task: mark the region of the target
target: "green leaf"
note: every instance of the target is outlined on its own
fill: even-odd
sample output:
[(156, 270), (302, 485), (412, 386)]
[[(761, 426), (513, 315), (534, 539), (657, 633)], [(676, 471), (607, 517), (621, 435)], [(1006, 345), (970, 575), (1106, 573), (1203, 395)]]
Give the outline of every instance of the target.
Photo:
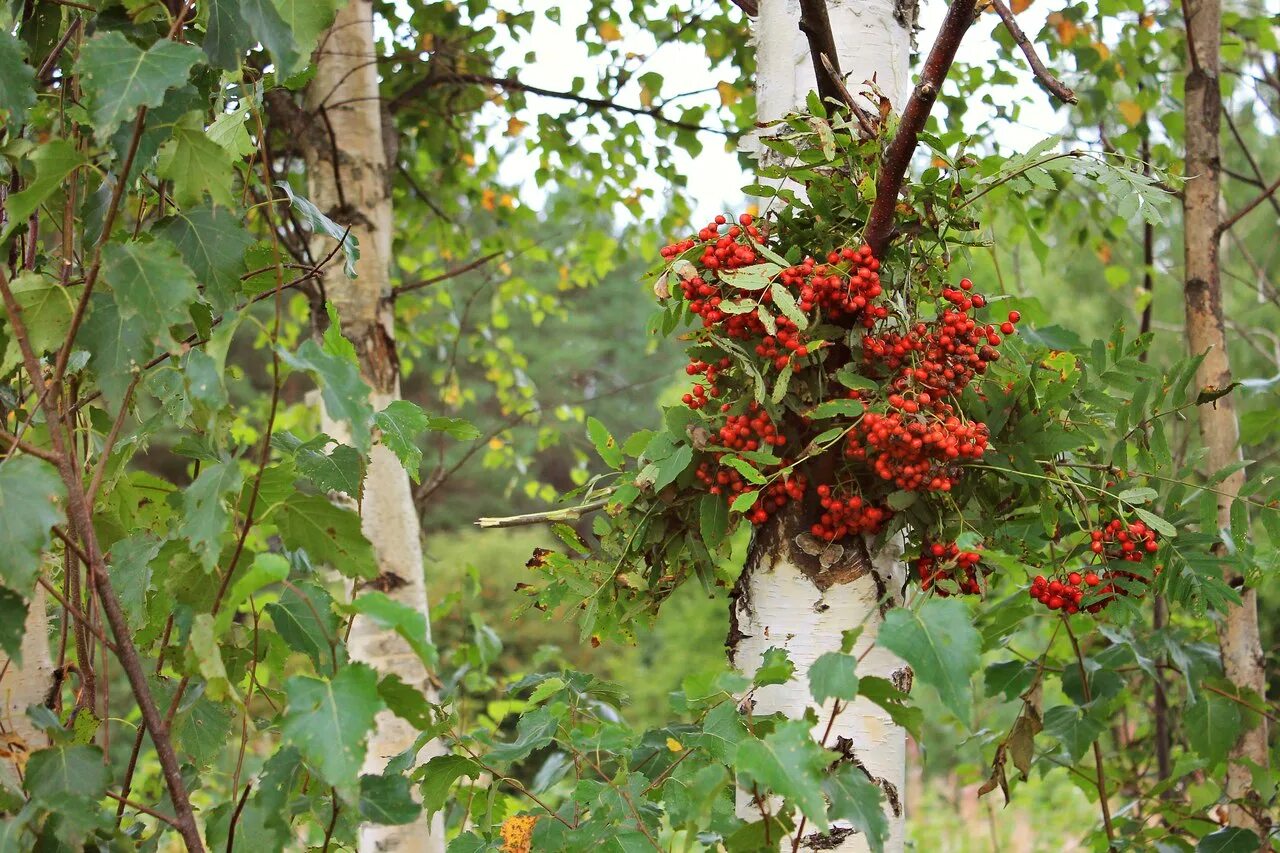
[(544, 706), (521, 716), (517, 724), (516, 737), (510, 743), (500, 743), (494, 746), (489, 755), (491, 759), (502, 762), (511, 762), (524, 759), (533, 752), (551, 743), (554, 739), (560, 721)]
[(764, 791), (771, 791), (783, 796), (804, 814), (819, 832), (826, 832), (829, 826), (822, 786), (826, 768), (834, 756), (812, 739), (809, 722), (789, 720), (780, 724), (762, 740), (748, 738), (739, 745), (736, 764), (740, 787), (750, 790), (754, 784)]
[(420, 407), (413, 403), (405, 400), (396, 400), (374, 416), (374, 423), (381, 431), (381, 442), (395, 454), (414, 482), (419, 482), (422, 451), (416, 442), (418, 437), (430, 428), (430, 420)]
[(423, 807), (429, 817), (444, 808), (448, 800), (450, 791), (458, 779), (464, 777), (478, 780), (484, 769), (473, 760), (461, 755), (446, 754), (434, 757), (424, 765), (421, 771)]
[(392, 599), (382, 591), (366, 591), (352, 602), (351, 610), (371, 620), (383, 629), (393, 631), (402, 638), (429, 669), (435, 667), (438, 661), (436, 649), (430, 642), (426, 616), (416, 608)]
[(420, 690), (404, 682), (394, 674), (389, 674), (381, 680), (378, 687), (379, 693), (392, 713), (408, 722), (421, 732), (429, 729), (434, 723), (431, 705)]
[(288, 577), (290, 568), (288, 560), (281, 555), (267, 552), (257, 555), (249, 569), (239, 576), (230, 588), (216, 617), (215, 630), (217, 636), (221, 636), (229, 629), (238, 608), (254, 594), (267, 586), (281, 582)]
[(230, 209), (235, 207), (236, 199), (233, 193), (235, 173), (229, 153), (206, 134), (200, 113), (192, 113), (182, 118), (172, 129), (172, 138), (161, 148), (157, 168), (159, 175), (172, 181), (174, 198), (181, 207), (204, 204), (206, 192), (214, 203)]
[(40, 556), (51, 544), (51, 527), (63, 520), (61, 505), (65, 497), (65, 487), (56, 469), (46, 461), (25, 454), (5, 458), (0, 466), (0, 583), (21, 594), (27, 594), (35, 582), (40, 566)]
[(323, 497), (304, 494), (283, 505), (277, 510), (276, 523), (285, 545), (292, 549), (304, 549), (314, 561), (327, 564), (347, 577), (373, 578), (377, 576), (378, 570), (372, 547), (361, 531), (360, 517), (352, 511), (336, 506)]
[(242, 477), (238, 464), (233, 460), (226, 459), (218, 463), (205, 466), (198, 477), (186, 490), (183, 499), (185, 517), (178, 534), (189, 541), (192, 552), (197, 555), (206, 571), (212, 570), (219, 559), (223, 537), (230, 520), (230, 513), (223, 496), (241, 489)]
[(770, 685), (783, 684), (791, 679), (795, 671), (795, 665), (784, 648), (771, 647), (764, 652), (761, 661), (752, 678), (752, 683), (758, 687)]
[(277, 76), (283, 80), (297, 72), (299, 62), (307, 57), (299, 53), (292, 33), (272, 0), (240, 0), (240, 14), (249, 27), (255, 38), (265, 46), (270, 53), (277, 67)]
[(292, 456), (299, 472), (321, 490), (342, 492), (353, 498), (360, 498), (363, 473), (363, 459), (355, 449), (345, 444), (337, 444), (328, 454), (323, 451), (332, 441), (328, 436), (322, 434), (304, 443), (289, 431), (280, 431), (273, 434), (271, 441), (273, 447)]
[(899, 608), (890, 611), (879, 632), (878, 642), (912, 666), (916, 678), (938, 690), (942, 702), (966, 723), (972, 708), (970, 679), (980, 664), (979, 654), (980, 636), (974, 628), (967, 608), (960, 601), (931, 598), (925, 602), (917, 612)]
[(762, 263), (731, 270), (717, 271), (717, 276), (724, 282), (736, 288), (746, 290), (760, 290), (770, 285), (783, 267), (775, 263)]
[(55, 810), (64, 810), (75, 807), (96, 809), (98, 800), (104, 796), (111, 779), (111, 771), (104, 762), (102, 750), (96, 745), (63, 744), (33, 752), (28, 760), (22, 785), (34, 801)]
[(347, 276), (353, 279), (357, 277), (355, 265), (360, 256), (357, 239), (346, 229), (339, 226), (323, 213), (310, 201), (294, 192), (291, 186), (285, 182), (279, 182), (275, 185), (285, 192), (294, 208), (301, 214), (313, 231), (324, 234), (336, 240), (341, 241), (345, 262), (344, 268)]
[(26, 634), (25, 622), (29, 607), (21, 594), (0, 585), (0, 652), (13, 659), (17, 665), (22, 661), (21, 649), (22, 641)]
[(370, 389), (360, 375), (358, 364), (354, 360), (334, 353), (328, 345), (323, 350), (313, 339), (307, 339), (294, 354), (283, 350), (280, 355), (292, 369), (308, 372), (321, 389), (322, 399), (329, 417), (350, 424), (352, 442), (359, 451), (367, 452), (371, 444), (374, 415), (369, 399)]
[(808, 319), (798, 306), (793, 295), (780, 282), (774, 282), (769, 290), (774, 303), (783, 314), (796, 325), (798, 329), (803, 330), (808, 327)]
[(165, 91), (185, 83), (190, 69), (200, 59), (200, 49), (192, 45), (166, 39), (159, 40), (144, 52), (117, 31), (98, 32), (81, 48), (77, 68), (84, 91), (89, 95), (95, 135), (101, 141), (107, 140), (121, 123), (133, 120), (139, 107), (158, 107), (162, 102)]
[(459, 440), (470, 440), (480, 437), (480, 431), (475, 425), (465, 419), (441, 416), (429, 416), (427, 420), (427, 430), (437, 432), (444, 432), (452, 438)]
[(1200, 839), (1195, 849), (1195, 853), (1254, 853), (1261, 848), (1261, 842), (1257, 835), (1246, 829), (1235, 827), (1223, 827)]
[[(21, 306), (23, 320), (32, 349), (38, 356), (60, 349), (69, 328), (74, 306), (69, 290), (51, 278), (35, 273), (24, 272), (9, 282), (15, 301)], [(21, 349), (16, 339), (10, 336), (0, 363), (0, 375), (6, 375), (24, 361)]]
[(88, 162), (72, 143), (63, 139), (54, 139), (38, 147), (29, 157), (35, 169), (35, 178), (28, 183), (24, 190), (8, 197), (5, 203), (8, 222), (0, 230), (0, 243), (19, 227), (25, 228), (29, 216), (60, 187), (65, 178), (78, 167)]
[(402, 774), (380, 775), (366, 775), (360, 777), (360, 797), (359, 810), (362, 817), (371, 823), (383, 825), (401, 825), (413, 822), (423, 809), (412, 797), (409, 779)]
[(826, 401), (817, 405), (807, 413), (809, 417), (821, 419), (842, 416), (857, 417), (863, 414), (865, 407), (860, 401), (849, 399), (836, 399)]
[(683, 444), (676, 448), (670, 456), (656, 462), (657, 474), (653, 486), (654, 491), (660, 491), (675, 480), (678, 476), (687, 469), (693, 457), (693, 450), (689, 445)]
[(235, 689), (230, 682), (215, 631), (214, 617), (208, 613), (199, 613), (193, 621), (186, 650), (189, 661), (205, 680), (205, 693), (213, 701), (220, 702), (230, 697), (237, 697)]
[(1239, 706), (1229, 698), (1204, 690), (1198, 701), (1184, 707), (1183, 720), (1187, 738), (1193, 750), (1212, 767), (1216, 766), (1226, 758), (1241, 733), (1242, 718)]
[(1173, 525), (1156, 515), (1148, 511), (1134, 506), (1134, 511), (1142, 521), (1162, 535), (1169, 538), (1175, 538), (1179, 532)]
[(594, 417), (588, 417), (587, 422), (588, 434), (597, 452), (605, 463), (611, 468), (621, 469), (624, 459), (623, 454), (614, 438), (604, 424)]
[(1145, 488), (1132, 488), (1121, 491), (1117, 496), (1120, 501), (1129, 504), (1142, 504), (1151, 502), (1159, 496), (1155, 489)]
[(309, 655), (317, 671), (328, 672), (334, 668), (333, 645), (336, 641), (340, 623), (331, 606), (331, 598), (324, 589), (309, 583), (295, 583), (285, 589), (278, 602), (269, 604), (264, 608), (283, 641), (292, 649)]
[(354, 802), (358, 796), (358, 774), (365, 758), (367, 734), (373, 729), (376, 714), (385, 707), (377, 691), (377, 673), (365, 664), (354, 663), (344, 666), (331, 681), (297, 675), (284, 683), (289, 704), (282, 718), (282, 731), (285, 741), (293, 745), (324, 781), (338, 789), (345, 800)]
[(853, 656), (836, 652), (828, 652), (818, 657), (809, 669), (808, 676), (811, 694), (816, 702), (824, 703), (829, 697), (847, 701), (857, 697), (859, 680), (856, 674), (856, 660)]
[(760, 493), (755, 490), (750, 490), (741, 493), (733, 499), (730, 507), (731, 511), (738, 512), (744, 512), (752, 507), (758, 499)]
[(831, 819), (846, 821), (863, 835), (872, 853), (881, 853), (889, 834), (889, 822), (883, 806), (883, 790), (868, 779), (865, 772), (852, 764), (842, 763), (836, 772), (823, 781), (823, 789), (830, 803), (828, 814)]
[(723, 496), (707, 494), (700, 499), (699, 508), (699, 528), (704, 542), (709, 550), (713, 551), (719, 547), (724, 540), (728, 527), (728, 507)]
[(198, 299), (197, 285), (194, 277), (171, 244), (163, 242), (142, 243), (132, 242), (123, 244), (109, 243), (103, 251), (103, 279), (111, 285), (121, 318), (142, 317), (159, 342), (166, 345), (172, 342), (167, 327), (188, 321), (190, 303)]
[(318, 38), (333, 22), (337, 8), (341, 5), (346, 5), (340, 0), (274, 0), (282, 18), (292, 35), (300, 55), (304, 58), (310, 56)]
[(228, 71), (236, 71), (244, 53), (252, 44), (253, 39), (240, 12), (240, 0), (207, 0), (200, 6), (208, 15), (205, 37), (201, 43), (210, 65)]
[(13, 127), (26, 119), (27, 111), (36, 104), (36, 93), (34, 88), (35, 76), (34, 69), (25, 63), (23, 45), (6, 29), (0, 29), (0, 127), (6, 126)]
[(233, 705), (213, 701), (206, 696), (201, 696), (186, 712), (178, 716), (174, 724), (175, 745), (191, 763), (200, 768), (207, 767), (218, 757), (227, 746), (233, 720)]
[(759, 485), (767, 482), (767, 478), (753, 465), (749, 462), (737, 456), (726, 455), (720, 460), (722, 464), (734, 469), (740, 473), (748, 482)]
[(160, 221), (153, 229), (153, 233), (171, 242), (177, 249), (183, 260), (203, 285), (203, 295), (215, 311), (225, 311), (233, 306), (236, 295), (241, 292), (240, 275), (245, 271), (244, 254), (253, 241), (237, 215), (227, 210), (206, 204), (182, 210)]
[(157, 555), (163, 543), (147, 532), (139, 532), (115, 543), (110, 547), (109, 558), (111, 580), (131, 628), (138, 630), (145, 626), (146, 616), (146, 596), (151, 587), (152, 573), (150, 563)]
[(95, 293), (90, 302), (90, 313), (75, 340), (90, 352), (90, 365), (97, 375), (99, 387), (106, 402), (113, 408), (118, 407), (133, 377), (133, 371), (145, 361), (155, 349), (150, 332), (152, 328), (142, 316), (123, 317), (112, 293)]
[(1095, 740), (1100, 736), (1104, 729), (1103, 725), (1081, 709), (1075, 706), (1059, 705), (1048, 709), (1043, 716), (1043, 731), (1057, 738), (1070, 755), (1073, 762), (1079, 761)]

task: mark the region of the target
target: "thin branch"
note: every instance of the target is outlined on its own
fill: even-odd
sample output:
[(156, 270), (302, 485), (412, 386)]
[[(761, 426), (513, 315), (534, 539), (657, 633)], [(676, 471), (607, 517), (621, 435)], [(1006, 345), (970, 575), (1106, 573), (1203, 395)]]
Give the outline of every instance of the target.
[(825, 0), (800, 0), (801, 15), (798, 27), (808, 40), (818, 93), (823, 103), (829, 100), (844, 104), (851, 109), (854, 103), (843, 83), (833, 33)]
[(49, 451), (35, 446), (16, 436), (0, 430), (0, 440), (11, 450), (15, 447), (23, 452), (56, 465), (59, 461), (57, 456)]
[(431, 286), (465, 274), (481, 267), (504, 254), (504, 251), (495, 251), (482, 256), (462, 266), (454, 268), (438, 275), (425, 279), (396, 286), (391, 289), (391, 297), (394, 299), (404, 294)]
[(1219, 237), (1234, 226), (1240, 220), (1263, 202), (1272, 197), (1280, 187), (1280, 178), (1277, 178), (1258, 195), (1238, 211), (1221, 222), (1216, 231), (1215, 237)]
[[(1092, 744), (1095, 759), (1096, 783), (1106, 835), (1109, 841), (1113, 841), (1115, 837), (1110, 811), (1106, 781), (1105, 768), (1099, 743), (1095, 737)], [(1075, 654), (1081, 678), (1081, 688), (1086, 705), (1092, 701), (1090, 682), (1081, 648), (1066, 616), (1062, 616), (1061, 623), (1065, 628)]]
[[(1224, 103), (1222, 113), (1233, 136), (1236, 141), (1243, 156), (1253, 172), (1253, 179), (1251, 180), (1235, 174), (1224, 168), (1224, 172), (1236, 177), (1247, 180), (1260, 189), (1264, 189), (1266, 185), (1263, 173), (1256, 159), (1246, 144), (1227, 106)], [(1272, 194), (1268, 199), (1276, 213), (1280, 217), (1280, 202)]]
[(758, 17), (759, 13), (759, 8), (757, 0), (731, 0), (731, 2), (743, 11), (746, 16), (753, 18)]
[(671, 118), (663, 113), (659, 107), (636, 107), (618, 103), (610, 99), (586, 96), (572, 92), (552, 90), (525, 83), (515, 78), (476, 74), (450, 74), (446, 76), (426, 77), (406, 89), (387, 103), (388, 109), (393, 113), (406, 102), (422, 94), (426, 90), (435, 86), (448, 85), (490, 85), (510, 91), (515, 91), (577, 103), (597, 112), (615, 112), (648, 117), (661, 124), (688, 131), (716, 133), (734, 139), (741, 135), (735, 131), (699, 125)]
[(1013, 13), (1002, 0), (990, 0), (990, 5), (996, 12), (1026, 59), (1034, 75), (1048, 91), (1063, 103), (1077, 103), (1075, 92), (1057, 79), (1046, 67), (1037, 54), (1030, 40), (1018, 24)]
[(864, 238), (876, 257), (881, 257), (895, 235), (894, 217), (898, 196), (918, 141), (963, 37), (975, 20), (976, 9), (973, 0), (953, 0), (947, 12), (938, 36), (923, 66), (921, 78), (906, 104), (898, 130), (882, 156), (876, 184), (876, 197), (869, 215)]
[(547, 511), (507, 517), (483, 517), (474, 522), (478, 527), (487, 529), (506, 528), (539, 524), (579, 520), (584, 514), (603, 508), (608, 500), (603, 498), (576, 506)]

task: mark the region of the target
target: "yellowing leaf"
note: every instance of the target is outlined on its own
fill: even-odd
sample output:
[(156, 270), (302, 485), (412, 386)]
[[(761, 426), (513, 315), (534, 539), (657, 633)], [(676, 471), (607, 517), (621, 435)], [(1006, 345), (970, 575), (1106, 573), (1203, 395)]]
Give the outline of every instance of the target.
[(647, 85), (643, 85), (640, 90), (639, 99), (643, 107), (647, 109), (651, 107), (653, 103), (653, 99), (654, 95), (651, 89)]
[(684, 748), (682, 744), (672, 737), (668, 737), (665, 743), (670, 752), (681, 752)]
[(481, 201), (481, 207), (487, 211), (494, 211), (496, 206), (495, 202), (497, 197), (495, 192), (490, 189), (486, 189), (482, 192)]
[(1061, 42), (1068, 45), (1075, 37), (1079, 31), (1079, 27), (1072, 21), (1060, 13), (1054, 12), (1047, 17), (1047, 23), (1054, 27)]
[(514, 117), (508, 119), (506, 135), (511, 137), (518, 136), (528, 124), (528, 123)]
[(1132, 127), (1137, 125), (1142, 121), (1143, 111), (1139, 105), (1132, 101), (1122, 101), (1117, 104), (1117, 108), (1126, 123)]
[(1012, 0), (1009, 5), (1012, 12), (1016, 15), (1024, 11), (1032, 5), (1033, 0)]
[(599, 26), (599, 33), (603, 41), (610, 42), (620, 40), (622, 37), (620, 30), (614, 23), (606, 21)]
[(742, 95), (741, 91), (725, 80), (715, 86), (720, 97), (722, 106), (728, 107), (738, 103), (741, 99)]
[(502, 853), (529, 853), (532, 849), (532, 833), (538, 817), (533, 815), (518, 815), (507, 818), (502, 824), (500, 830), (500, 835), (503, 841)]

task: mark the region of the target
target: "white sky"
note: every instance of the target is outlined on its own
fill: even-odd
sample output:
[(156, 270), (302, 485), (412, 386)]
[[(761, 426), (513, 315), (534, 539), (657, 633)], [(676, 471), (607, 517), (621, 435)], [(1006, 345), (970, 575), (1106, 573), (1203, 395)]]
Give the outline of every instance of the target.
[[(517, 63), (498, 71), (515, 73), (524, 83), (555, 90), (571, 90), (575, 76), (586, 79), (585, 95), (596, 95), (594, 85), (605, 60), (603, 56), (590, 57), (574, 30), (586, 21), (588, 8), (582, 0), (568, 0), (560, 4), (535, 0), (520, 6), (538, 13), (532, 32), (513, 45), (508, 55)], [(650, 35), (624, 24), (620, 46), (628, 52), (645, 57), (643, 70), (659, 72), (666, 82), (662, 97), (704, 89), (713, 91), (681, 100), (686, 103), (719, 103), (715, 87), (729, 70), (713, 71), (701, 45), (671, 42), (655, 52)], [(689, 196), (695, 200), (695, 222), (733, 206), (742, 198), (738, 188), (748, 183), (735, 154), (725, 150), (724, 139), (716, 134), (704, 133), (704, 151), (694, 159), (682, 152), (676, 155), (681, 172), (687, 176)], [(1029, 73), (1021, 71), (1033, 96), (1023, 110), (1021, 124), (1011, 124), (1001, 138), (1002, 145), (1025, 148), (1061, 129), (1062, 119), (1056, 116), (1047, 96), (1033, 82)], [(997, 48), (989, 33), (1000, 23), (995, 15), (984, 15), (962, 45), (959, 60), (977, 64), (997, 56)], [(522, 200), (537, 207), (542, 194), (532, 181), (520, 177), (532, 173), (535, 163), (520, 150), (504, 155), (503, 178), (514, 184), (523, 184)], [(932, 43), (947, 7), (943, 0), (922, 0), (920, 14), (922, 30), (917, 37), (922, 55)], [(532, 121), (534, 112), (544, 111), (553, 115), (578, 107), (566, 101), (530, 95), (523, 120)], [(1042, 28), (1051, 5), (1041, 1), (1019, 15), (1019, 22), (1032, 39)], [(662, 179), (652, 173), (644, 183), (658, 194), (658, 200), (647, 205), (646, 212), (654, 213), (668, 189)], [(633, 81), (619, 94), (618, 102), (640, 106), (639, 85)], [(512, 144), (512, 140), (501, 137), (501, 126), (494, 133), (491, 147), (499, 149)], [(546, 17), (545, 10), (559, 6), (562, 18), (558, 24)], [(976, 121), (988, 108), (976, 103), (970, 110)], [(537, 56), (534, 63), (519, 63), (530, 50)], [(727, 0), (693, 0), (697, 4)], [(589, 144), (600, 147), (598, 138)]]

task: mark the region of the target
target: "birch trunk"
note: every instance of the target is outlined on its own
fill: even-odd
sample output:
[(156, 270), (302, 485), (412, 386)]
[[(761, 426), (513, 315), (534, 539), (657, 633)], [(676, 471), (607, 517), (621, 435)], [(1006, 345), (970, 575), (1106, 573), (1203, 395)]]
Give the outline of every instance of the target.
[[(310, 199), (333, 220), (350, 228), (360, 245), (359, 278), (347, 279), (339, 264), (329, 265), (323, 276), (324, 293), (338, 308), (345, 336), (356, 346), (364, 376), (374, 390), (372, 402), (378, 410), (399, 397), (398, 363), (389, 286), (393, 220), (389, 168), (384, 146), (372, 4), (367, 0), (353, 0), (340, 11), (332, 27), (322, 37), (315, 59), (316, 73), (307, 90), (306, 108), (314, 127), (324, 130), (300, 140), (306, 161)], [(360, 504), (363, 531), (375, 550), (380, 571), (377, 586), (395, 600), (428, 614), (420, 529), (407, 472), (384, 445), (373, 446)], [(364, 619), (356, 618), (349, 639), (350, 656), (421, 689), (433, 702), (436, 694), (424, 665), (401, 638)], [(395, 850), (399, 853), (443, 853), (445, 844), (442, 815), (401, 826), (363, 825), (359, 837), (360, 852)], [(379, 773), (390, 758), (412, 747), (419, 733), (408, 723), (384, 710), (370, 739), (364, 772)], [(419, 761), (443, 751), (438, 740), (422, 748)]]
[(21, 790), (20, 771), (27, 754), (46, 745), (48, 740), (31, 722), (26, 713), (29, 706), (43, 704), (52, 685), (54, 668), (49, 645), (46, 593), (42, 587), (36, 586), (30, 598), (21, 647), (21, 662), (0, 654), (0, 695), (3, 699), (3, 713), (0, 717), (0, 765), (0, 784), (15, 790)]
[[(843, 632), (861, 625), (864, 629), (853, 652), (856, 657), (871, 649), (858, 666), (859, 674), (884, 677), (909, 690), (911, 670), (889, 652), (873, 647), (882, 619), (880, 601), (901, 591), (905, 574), (900, 549), (892, 545), (869, 557), (865, 547), (846, 547), (842, 558), (826, 568), (796, 545), (796, 537), (808, 531), (809, 522), (795, 505), (759, 530), (733, 594), (729, 646), (730, 659), (747, 675), (754, 673), (770, 647), (786, 648), (796, 667), (790, 682), (765, 688), (756, 694), (753, 714), (781, 713), (796, 719), (812, 706), (820, 720), (812, 735), (860, 764), (886, 793), (890, 832), (885, 850), (894, 853), (904, 850), (905, 733), (878, 707), (860, 698), (841, 710), (831, 725), (832, 701), (820, 706), (813, 702), (808, 685), (808, 669), (821, 654), (840, 650)], [(910, 93), (909, 57), (912, 46), (916, 4), (910, 0), (836, 0), (827, 5), (841, 71), (847, 75), (848, 88), (857, 95), (871, 79), (898, 109)], [(806, 96), (816, 85), (807, 39), (799, 28), (801, 12), (798, 0), (762, 0), (756, 26), (758, 119), (767, 122), (804, 107)], [(864, 837), (838, 823), (828, 835), (802, 831), (801, 849), (868, 851)], [(739, 814), (745, 818), (759, 817), (748, 796), (740, 791)], [(781, 847), (790, 850), (795, 839), (786, 839)]]
[[(1186, 181), (1184, 198), (1185, 258), (1184, 293), (1188, 344), (1191, 354), (1208, 353), (1197, 374), (1199, 386), (1226, 388), (1233, 381), (1225, 337), (1220, 271), (1220, 136), (1221, 96), (1220, 88), (1221, 0), (1190, 0), (1184, 8), (1189, 50), (1189, 69), (1185, 86)], [(1244, 587), (1238, 574), (1227, 579), (1241, 592), (1242, 605), (1229, 608), (1218, 630), (1225, 676), (1234, 685), (1265, 697), (1266, 682), (1258, 620), (1256, 591)], [(1264, 719), (1239, 738), (1231, 753), (1226, 782), (1227, 797), (1247, 803), (1229, 807), (1229, 823), (1266, 834), (1258, 816), (1265, 812), (1253, 787), (1250, 763), (1264, 769), (1268, 766), (1267, 723)], [(1207, 449), (1207, 468), (1215, 472), (1242, 460), (1238, 421), (1232, 394), (1198, 407), (1200, 437)], [(1220, 529), (1229, 529), (1231, 508), (1246, 476), (1241, 469), (1219, 484), (1217, 520)]]

